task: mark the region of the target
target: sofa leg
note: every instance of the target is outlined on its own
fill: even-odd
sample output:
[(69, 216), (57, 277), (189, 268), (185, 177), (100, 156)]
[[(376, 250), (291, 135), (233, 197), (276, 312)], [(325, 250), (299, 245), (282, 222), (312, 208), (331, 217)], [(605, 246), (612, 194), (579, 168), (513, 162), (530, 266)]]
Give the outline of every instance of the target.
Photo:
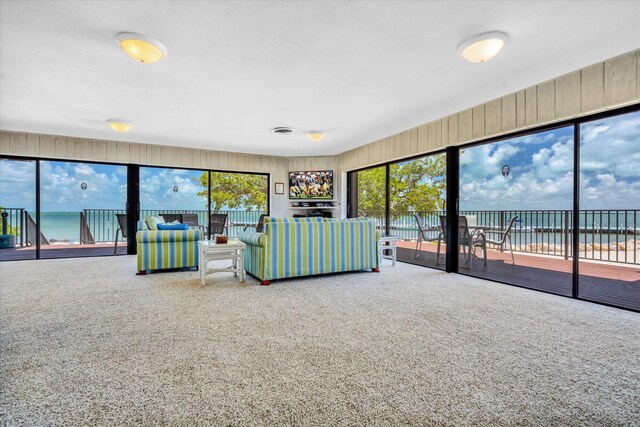
[(372, 272), (378, 273), (380, 272), (379, 268), (375, 267), (377, 268), (372, 268)]
[(271, 281), (267, 280), (265, 280), (261, 282), (262, 287), (263, 286), (267, 286), (270, 285)]
[(141, 270), (135, 275), (146, 275), (146, 270)]

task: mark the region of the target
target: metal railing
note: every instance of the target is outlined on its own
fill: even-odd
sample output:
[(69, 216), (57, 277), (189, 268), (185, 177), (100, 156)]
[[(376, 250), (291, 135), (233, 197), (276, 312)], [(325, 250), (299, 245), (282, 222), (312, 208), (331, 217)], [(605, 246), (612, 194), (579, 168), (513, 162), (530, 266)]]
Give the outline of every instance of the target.
[[(115, 237), (115, 232), (119, 227), (116, 214), (125, 214), (126, 210), (100, 209), (85, 209), (80, 214), (80, 241), (83, 243), (98, 243), (113, 242)], [(248, 225), (255, 225), (258, 221), (260, 215), (266, 213), (262, 211), (253, 211), (219, 210), (211, 213), (223, 213), (228, 215), (227, 224), (229, 237), (237, 237), (238, 232)], [(152, 215), (156, 216), (164, 214), (197, 214), (199, 225), (208, 226), (208, 210), (180, 210), (158, 209), (156, 210), (140, 210), (140, 218), (143, 219)]]
[(26, 233), (22, 231), (25, 230), (25, 208), (2, 208), (0, 211), (8, 213), (7, 221), (8, 229), (7, 233), (16, 236), (16, 246), (24, 247), (28, 242), (27, 238)]
[[(459, 215), (476, 216), (476, 223), (490, 230), (504, 230), (513, 216), (517, 217), (511, 232), (511, 239), (515, 251), (527, 253), (561, 256), (568, 260), (573, 254), (573, 212), (569, 210), (507, 210), (501, 211), (475, 210), (473, 211), (461, 211)], [(581, 210), (579, 220), (579, 250), (580, 258), (631, 264), (637, 264), (640, 260), (640, 210)], [(440, 224), (439, 215), (445, 215), (445, 211), (397, 211), (391, 210), (389, 221), (389, 233), (407, 240), (416, 240), (418, 231), (414, 214), (421, 215), (424, 225), (429, 228), (435, 239), (439, 234)], [(379, 230), (386, 232), (385, 212), (381, 210), (369, 211), (358, 211), (359, 216), (364, 216), (375, 221)]]

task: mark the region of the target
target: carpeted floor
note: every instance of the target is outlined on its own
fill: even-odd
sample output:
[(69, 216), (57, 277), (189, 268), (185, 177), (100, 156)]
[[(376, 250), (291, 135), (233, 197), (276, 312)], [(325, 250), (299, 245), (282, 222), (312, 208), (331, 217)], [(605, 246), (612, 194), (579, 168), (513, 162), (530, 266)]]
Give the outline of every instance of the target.
[(206, 288), (200, 288), (196, 271), (135, 276), (135, 257), (117, 257), (0, 263), (0, 414), (3, 425), (169, 425), (173, 426), (226, 425), (378, 426), (421, 425), (448, 426), (474, 425), (605, 426), (640, 424), (640, 314), (403, 264), (383, 268), (380, 274), (366, 272), (276, 282), (265, 288), (252, 279), (241, 285), (228, 274), (217, 274)]

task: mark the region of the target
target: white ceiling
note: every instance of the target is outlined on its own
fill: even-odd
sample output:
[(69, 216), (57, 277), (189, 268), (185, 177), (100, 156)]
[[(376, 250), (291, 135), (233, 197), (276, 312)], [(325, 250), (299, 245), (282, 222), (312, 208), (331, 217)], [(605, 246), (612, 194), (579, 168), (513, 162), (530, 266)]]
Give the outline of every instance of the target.
[[(5, 129), (252, 153), (292, 156), (336, 154), (608, 58), (640, 47), (640, 2), (589, 1), (331, 2), (206, 2), (166, 1), (140, 2), (60, 1), (54, 2), (6, 1), (0, 2), (0, 128)], [(492, 29), (507, 32), (511, 38), (501, 55), (483, 65), (468, 64), (457, 55), (457, 47), (466, 38)], [(155, 64), (136, 64), (117, 47), (113, 37), (124, 31), (143, 33), (159, 40), (168, 47), (168, 57)], [(124, 135), (114, 133), (104, 122), (111, 117), (134, 121), (136, 128)], [(301, 133), (315, 128), (328, 132), (323, 142), (312, 143)], [(271, 135), (270, 128), (289, 125), (298, 132), (287, 136)]]

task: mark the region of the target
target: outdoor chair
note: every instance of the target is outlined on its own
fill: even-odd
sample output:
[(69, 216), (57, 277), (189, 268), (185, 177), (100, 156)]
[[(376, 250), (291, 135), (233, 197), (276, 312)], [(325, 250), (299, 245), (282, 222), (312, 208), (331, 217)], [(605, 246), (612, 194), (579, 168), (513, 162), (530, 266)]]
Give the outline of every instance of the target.
[(483, 251), (484, 261), (484, 265), (487, 266), (487, 251), (486, 240), (483, 230), (478, 230), (470, 231), (468, 221), (466, 216), (459, 216), (459, 230), (458, 243), (460, 247), (461, 245), (466, 259), (466, 264), (470, 266), (473, 261), (473, 256), (474, 258), (476, 248), (480, 247)]
[(160, 216), (164, 219), (165, 223), (171, 223), (175, 221), (182, 222), (182, 214), (170, 213), (162, 213), (158, 215)]
[(268, 215), (264, 214), (261, 214), (256, 225), (251, 225), (249, 224), (244, 227), (243, 230), (244, 231), (251, 227), (255, 228), (255, 231), (258, 232), (262, 233), (264, 229), (264, 218)]
[(442, 215), (438, 218), (440, 218), (440, 232), (441, 238), (438, 242), (437, 251), (437, 255), (436, 264), (440, 264), (440, 258), (441, 244), (446, 242), (447, 219), (446, 215)]
[(206, 226), (202, 225), (199, 224), (199, 215), (196, 213), (184, 213), (182, 214), (181, 215), (181, 223), (186, 224), (191, 228), (197, 228), (201, 230), (203, 235), (204, 236), (206, 232)]
[[(443, 238), (442, 230), (438, 227), (425, 227), (422, 220), (421, 216), (418, 214), (412, 214), (416, 220), (418, 229), (418, 235), (416, 243), (416, 247), (414, 253), (414, 258), (418, 258), (421, 253), (422, 242), (438, 242), (438, 256), (439, 258), (440, 243)], [(437, 236), (433, 237), (433, 232), (437, 232)], [(430, 237), (429, 233), (432, 233)]]
[(210, 215), (209, 222), (209, 232), (211, 236), (219, 235), (223, 235), (228, 230), (227, 223), (228, 214), (216, 214), (214, 213)]
[(116, 230), (115, 234), (114, 251), (114, 255), (118, 254), (117, 253), (118, 243), (118, 234), (120, 233), (123, 239), (127, 239), (127, 214), (116, 214), (117, 219), (119, 228)]
[[(515, 264), (513, 249), (510, 236), (513, 225), (518, 217), (514, 215), (510, 220), (505, 230), (486, 230), (484, 235), (495, 235), (499, 238), (495, 239), (490, 239), (485, 237), (486, 244), (490, 244), (498, 246), (502, 251), (504, 244), (508, 241), (512, 259), (512, 265), (516, 265)], [(485, 258), (485, 266), (486, 264), (486, 256)], [(486, 254), (486, 247), (485, 252)]]

